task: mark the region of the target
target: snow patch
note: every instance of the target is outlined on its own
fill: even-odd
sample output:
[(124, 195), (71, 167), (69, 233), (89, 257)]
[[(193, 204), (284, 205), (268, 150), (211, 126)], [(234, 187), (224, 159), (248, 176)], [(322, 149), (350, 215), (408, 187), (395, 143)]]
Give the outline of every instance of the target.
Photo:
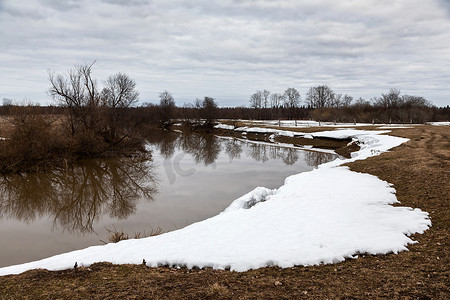
[(377, 135), (388, 133), (390, 132), (389, 130), (379, 131), (355, 130), (357, 129), (341, 129), (339, 130), (325, 131), (313, 133), (310, 134), (314, 137), (323, 137), (328, 138), (341, 139), (358, 138), (361, 136), (365, 136), (368, 134), (372, 136)]
[(233, 130), (234, 128), (234, 126), (230, 125), (222, 124), (218, 124), (213, 127), (219, 129)]
[(449, 126), (450, 124), (450, 122), (428, 122), (427, 124), (435, 126)]
[(378, 129), (406, 129), (413, 128), (415, 127), (399, 126), (380, 126), (382, 127), (378, 127)]
[(224, 213), (241, 209), (249, 209), (254, 206), (258, 203), (263, 202), (270, 199), (270, 195), (274, 195), (274, 190), (262, 187), (257, 187), (252, 191), (237, 199), (232, 202), (222, 213)]

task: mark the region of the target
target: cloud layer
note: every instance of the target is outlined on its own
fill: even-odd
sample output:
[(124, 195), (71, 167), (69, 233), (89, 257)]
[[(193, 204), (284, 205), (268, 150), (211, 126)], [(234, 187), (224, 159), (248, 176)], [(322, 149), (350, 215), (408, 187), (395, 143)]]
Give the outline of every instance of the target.
[(47, 69), (62, 73), (74, 65), (97, 60), (94, 71), (99, 81), (118, 71), (127, 73), (137, 81), (142, 101), (155, 101), (159, 91), (170, 90), (179, 104), (193, 101), (196, 97), (213, 96), (222, 105), (247, 105), (249, 95), (258, 89), (268, 89), (276, 93), (295, 86), (303, 96), (309, 87), (318, 84), (327, 84), (337, 92), (367, 98), (377, 96), (393, 87), (400, 89), (405, 93), (424, 96), (439, 106), (450, 104), (450, 94), (448, 83), (450, 71), (450, 7), (446, 0), (398, 0), (394, 2), (385, 0), (352, 1), (312, 0), (275, 0), (169, 1), (145, 0), (59, 1), (55, 0), (23, 1), (0, 0), (0, 98), (28, 99), (45, 103), (50, 101), (45, 92), (48, 86)]

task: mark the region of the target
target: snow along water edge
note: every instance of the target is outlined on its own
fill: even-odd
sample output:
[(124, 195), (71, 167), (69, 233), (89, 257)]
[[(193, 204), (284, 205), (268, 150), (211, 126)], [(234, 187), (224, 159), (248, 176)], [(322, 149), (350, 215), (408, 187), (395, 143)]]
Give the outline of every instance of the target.
[(358, 254), (377, 254), (396, 253), (407, 250), (406, 245), (415, 243), (409, 236), (415, 233), (422, 233), (432, 225), (428, 213), (407, 207), (391, 206), (397, 202), (394, 188), (388, 183), (372, 175), (354, 172), (342, 164), (380, 154), (407, 141), (408, 139), (380, 134), (388, 131), (337, 130), (313, 134), (317, 136), (351, 137), (359, 142), (361, 149), (349, 159), (340, 159), (320, 165), (317, 169), (287, 177), (283, 186), (275, 190), (259, 187), (234, 201), (219, 215), (175, 231), (152, 237), (130, 240), (82, 249), (23, 264), (0, 268), (0, 275), (17, 274), (31, 269), (42, 268), (50, 270), (70, 269), (77, 262), (78, 266), (89, 266), (94, 263), (105, 261), (117, 264), (141, 264), (144, 258), (148, 266), (156, 267), (161, 265), (223, 269), (241, 271), (274, 265), (285, 267), (341, 262), (347, 258), (356, 258)]

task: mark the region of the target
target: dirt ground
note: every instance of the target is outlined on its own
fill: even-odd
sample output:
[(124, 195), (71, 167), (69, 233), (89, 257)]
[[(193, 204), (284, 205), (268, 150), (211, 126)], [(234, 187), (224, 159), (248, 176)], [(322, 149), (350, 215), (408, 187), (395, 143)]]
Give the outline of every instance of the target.
[(115, 265), (104, 263), (95, 264), (90, 267), (53, 272), (42, 270), (34, 270), (18, 275), (0, 277), (0, 299), (212, 299), (296, 299), (300, 298), (331, 299), (450, 299), (450, 264), (448, 253), (450, 214), (449, 206), (450, 194), (450, 126), (418, 126), (413, 129), (394, 129), (391, 134), (409, 138), (410, 141), (382, 155), (348, 164), (353, 171), (369, 173), (394, 184), (400, 205), (419, 208), (430, 213), (433, 226), (423, 234), (412, 236), (418, 243), (409, 246), (409, 251), (381, 256), (364, 256), (337, 264), (282, 269), (271, 267), (239, 273), (227, 271), (160, 268), (148, 268), (142, 265)]

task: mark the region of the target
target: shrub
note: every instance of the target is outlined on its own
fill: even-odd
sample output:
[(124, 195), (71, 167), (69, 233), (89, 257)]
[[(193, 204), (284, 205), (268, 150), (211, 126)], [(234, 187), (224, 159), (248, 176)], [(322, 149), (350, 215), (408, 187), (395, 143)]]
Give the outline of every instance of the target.
[(10, 120), (12, 127), (12, 131), (10, 137), (1, 143), (0, 150), (0, 172), (17, 172), (38, 169), (46, 165), (55, 163), (55, 161), (66, 153), (67, 147), (67, 143), (62, 134), (53, 125), (56, 119), (51, 117), (38, 114), (35, 114), (32, 105), (19, 110)]
[[(107, 230), (108, 234), (108, 241), (111, 243), (116, 243), (123, 240), (127, 240), (133, 238), (133, 239), (137, 239), (160, 235), (161, 234), (165, 232), (159, 227), (155, 228), (157, 229), (151, 228), (150, 227), (150, 231), (139, 232), (135, 233), (133, 237), (130, 237), (127, 233), (117, 230), (113, 225), (113, 229), (104, 228)], [(106, 244), (106, 242), (102, 241), (102, 242)]]

